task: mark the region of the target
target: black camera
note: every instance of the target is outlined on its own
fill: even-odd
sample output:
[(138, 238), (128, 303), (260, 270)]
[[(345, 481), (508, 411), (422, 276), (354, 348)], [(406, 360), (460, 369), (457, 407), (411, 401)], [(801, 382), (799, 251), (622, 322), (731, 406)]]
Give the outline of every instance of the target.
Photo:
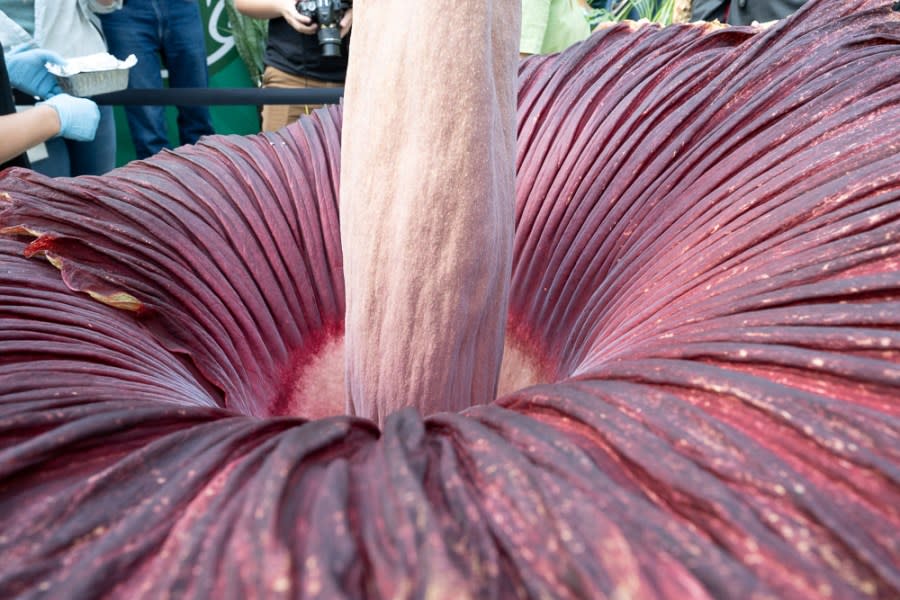
[(299, 13), (308, 17), (318, 24), (317, 38), (322, 51), (322, 55), (326, 57), (341, 57), (341, 49), (340, 22), (346, 10), (350, 7), (350, 3), (337, 0), (302, 0), (296, 3), (296, 9)]

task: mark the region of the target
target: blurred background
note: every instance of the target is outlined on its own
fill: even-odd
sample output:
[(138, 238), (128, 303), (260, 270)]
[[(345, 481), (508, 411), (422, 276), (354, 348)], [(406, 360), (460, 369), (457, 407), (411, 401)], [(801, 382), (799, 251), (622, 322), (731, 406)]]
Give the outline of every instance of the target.
[[(206, 35), (207, 59), (210, 77), (210, 87), (226, 88), (237, 87), (255, 87), (256, 83), (250, 67), (245, 63), (237, 49), (238, 44), (250, 44), (259, 43), (254, 37), (265, 31), (258, 24), (244, 18), (232, 16), (232, 0), (200, 0), (199, 4), (205, 25)], [(260, 124), (257, 106), (212, 106), (211, 111), (216, 132), (223, 134), (247, 134), (259, 132)], [(117, 166), (122, 166), (136, 157), (122, 106), (115, 107), (117, 130)], [(174, 134), (173, 144), (177, 144), (176, 112), (174, 107), (166, 107), (169, 124), (169, 131)]]

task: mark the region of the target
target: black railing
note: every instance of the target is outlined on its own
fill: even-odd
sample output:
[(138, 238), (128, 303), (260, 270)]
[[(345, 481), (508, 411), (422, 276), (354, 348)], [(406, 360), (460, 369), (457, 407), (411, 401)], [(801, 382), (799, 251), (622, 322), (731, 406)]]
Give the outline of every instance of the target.
[(288, 89), (274, 88), (149, 88), (145, 89), (130, 89), (93, 96), (91, 99), (102, 105), (159, 105), (186, 106), (205, 105), (209, 106), (224, 105), (305, 104), (330, 104), (339, 102), (344, 92), (344, 88), (292, 88)]

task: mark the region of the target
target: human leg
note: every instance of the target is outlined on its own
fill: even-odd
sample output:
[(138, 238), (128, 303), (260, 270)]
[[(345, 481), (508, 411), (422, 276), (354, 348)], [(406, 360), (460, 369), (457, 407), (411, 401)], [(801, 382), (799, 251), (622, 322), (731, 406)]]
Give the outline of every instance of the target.
[[(169, 86), (175, 88), (202, 88), (208, 86), (207, 55), (202, 21), (197, 3), (180, 0), (166, 0), (161, 4), (165, 7), (162, 34), (162, 44), (163, 56), (169, 75)], [(214, 134), (209, 108), (204, 106), (179, 106), (177, 120), (180, 143), (185, 144), (195, 143), (201, 136)]]
[(32, 169), (37, 172), (50, 177), (67, 177), (71, 175), (69, 153), (64, 139), (60, 137), (56, 137), (44, 142), (47, 153), (47, 157), (41, 160), (32, 162)]
[(101, 175), (115, 168), (116, 156), (116, 134), (114, 112), (112, 106), (100, 106), (101, 116), (94, 140), (87, 142), (79, 142), (71, 140), (66, 140), (71, 168), (71, 175)]
[[(263, 105), (261, 114), (263, 131), (275, 131), (298, 119), (305, 111), (305, 107), (301, 105)], [(280, 89), (301, 87), (302, 79), (270, 66), (267, 66), (264, 71), (262, 81), (262, 88), (276, 88)]]
[[(101, 15), (103, 27), (110, 53), (122, 59), (133, 53), (139, 61), (129, 72), (129, 88), (136, 89), (162, 88), (161, 66), (158, 54), (159, 42), (159, 13), (155, 2), (128, 2), (121, 10)], [(164, 106), (125, 106), (126, 118), (135, 148), (137, 158), (146, 158), (169, 146)]]
[[(262, 131), (275, 131), (298, 120), (303, 114), (308, 114), (323, 105), (264, 105), (262, 111)], [(286, 89), (343, 87), (341, 83), (323, 81), (306, 77), (301, 77), (290, 74), (268, 65), (263, 73), (263, 87)]]

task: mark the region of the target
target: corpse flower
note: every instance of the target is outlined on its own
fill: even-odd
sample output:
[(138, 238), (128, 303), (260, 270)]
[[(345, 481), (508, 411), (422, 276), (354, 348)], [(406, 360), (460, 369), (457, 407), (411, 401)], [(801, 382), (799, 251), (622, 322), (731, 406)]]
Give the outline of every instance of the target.
[(468, 23), (434, 18), (426, 3), (357, 2), (347, 101), (278, 132), (246, 137), (216, 136), (97, 177), (52, 180), (20, 169), (5, 174), (0, 252), (0, 598), (890, 598), (900, 596), (900, 357), (900, 19), (887, 0), (819, 0), (767, 29), (625, 23), (608, 27), (561, 55), (515, 61), (517, 2), (460, 2)]

